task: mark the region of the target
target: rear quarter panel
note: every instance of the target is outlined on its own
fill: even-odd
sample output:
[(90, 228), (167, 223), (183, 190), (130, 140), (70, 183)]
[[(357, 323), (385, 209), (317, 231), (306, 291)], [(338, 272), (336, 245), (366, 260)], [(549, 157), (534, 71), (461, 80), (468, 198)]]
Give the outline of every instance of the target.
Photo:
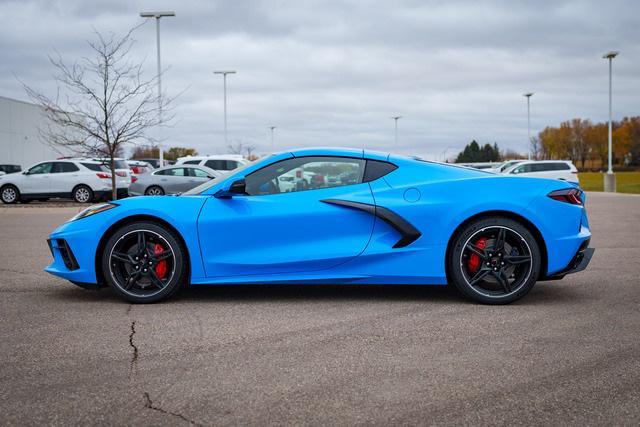
[(378, 220), (369, 246), (362, 256), (377, 265), (369, 264), (378, 273), (401, 271), (410, 277), (423, 277), (434, 283), (446, 283), (445, 267), (447, 246), (453, 233), (468, 219), (481, 214), (505, 212), (524, 218), (535, 226), (544, 240), (548, 255), (548, 273), (553, 273), (565, 267), (577, 249), (576, 236), (580, 231), (583, 208), (555, 201), (545, 196), (551, 191), (570, 186), (560, 181), (521, 177), (509, 177), (438, 164), (396, 160), (400, 168), (384, 177), (371, 183), (376, 205), (387, 207), (409, 221), (422, 232), (422, 236), (406, 248), (388, 250), (397, 234), (387, 223)]

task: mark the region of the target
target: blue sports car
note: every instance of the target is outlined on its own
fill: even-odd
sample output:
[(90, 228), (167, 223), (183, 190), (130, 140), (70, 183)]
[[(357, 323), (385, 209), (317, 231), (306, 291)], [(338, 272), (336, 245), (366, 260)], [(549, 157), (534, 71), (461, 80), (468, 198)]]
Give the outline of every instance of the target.
[(86, 288), (110, 286), (126, 300), (137, 303), (150, 303), (169, 297), (184, 285), (329, 283), (336, 284), (388, 284), (453, 285), (465, 296), (480, 303), (503, 304), (523, 297), (538, 280), (554, 280), (586, 268), (593, 254), (583, 192), (572, 184), (558, 180), (497, 175), (483, 171), (373, 151), (352, 149), (318, 148), (276, 153), (178, 196), (138, 197), (92, 206), (56, 229), (48, 240), (54, 261), (44, 270)]

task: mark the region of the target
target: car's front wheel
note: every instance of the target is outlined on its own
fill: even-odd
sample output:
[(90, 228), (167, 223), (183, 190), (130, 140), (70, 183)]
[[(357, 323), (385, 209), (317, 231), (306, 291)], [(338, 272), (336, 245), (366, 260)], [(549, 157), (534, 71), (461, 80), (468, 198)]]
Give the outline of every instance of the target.
[(3, 203), (8, 204), (14, 204), (20, 199), (20, 195), (19, 191), (15, 186), (11, 185), (4, 185), (0, 190), (0, 197)]
[(448, 262), (449, 277), (457, 289), (465, 296), (475, 301), (488, 304), (505, 304), (515, 301), (527, 294), (537, 281), (541, 263), (541, 254), (536, 240), (530, 231), (520, 223), (506, 217), (492, 217), (478, 220), (467, 225), (456, 237)]
[(139, 303), (151, 303), (167, 298), (175, 293), (186, 279), (186, 250), (180, 242), (179, 238), (170, 230), (158, 224), (147, 222), (136, 222), (118, 229), (108, 240), (102, 254), (102, 271), (106, 282), (121, 296), (130, 302)]

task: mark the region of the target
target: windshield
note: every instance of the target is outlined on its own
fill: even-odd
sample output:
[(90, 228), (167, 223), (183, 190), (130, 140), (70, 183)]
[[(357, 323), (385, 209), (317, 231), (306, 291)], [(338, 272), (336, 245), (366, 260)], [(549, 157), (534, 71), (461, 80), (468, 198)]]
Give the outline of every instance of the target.
[(244, 170), (253, 165), (257, 162), (266, 159), (264, 158), (258, 160), (247, 163), (238, 168), (222, 173), (215, 179), (206, 182), (181, 194), (188, 195), (199, 194), (205, 191), (211, 187), (225, 180), (231, 176)]
[(504, 172), (505, 171), (512, 166), (517, 164), (521, 162), (522, 161), (508, 161), (504, 163), (498, 168), (499, 173), (500, 172)]

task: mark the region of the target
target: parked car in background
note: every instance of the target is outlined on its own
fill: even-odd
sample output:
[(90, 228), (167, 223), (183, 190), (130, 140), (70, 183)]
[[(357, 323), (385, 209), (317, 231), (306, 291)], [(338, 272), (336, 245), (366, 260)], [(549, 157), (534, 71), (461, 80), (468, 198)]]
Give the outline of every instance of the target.
[(204, 166), (190, 165), (175, 165), (161, 168), (155, 170), (150, 173), (138, 176), (136, 181), (132, 183), (129, 189), (129, 194), (133, 196), (140, 195), (158, 195), (182, 193), (210, 180), (218, 177), (223, 174)]
[(8, 164), (0, 164), (0, 176), (13, 173), (21, 172), (21, 167), (20, 165)]
[(501, 173), (505, 171), (514, 165), (522, 162), (524, 160), (509, 160), (500, 164), (493, 168), (492, 169), (491, 171), (495, 173)]
[[(110, 197), (112, 192), (111, 175), (106, 167), (100, 162), (89, 160), (75, 160), (68, 159), (62, 160), (48, 161), (37, 163), (21, 173), (12, 173), (0, 177), (0, 198), (3, 203), (10, 204), (20, 201), (26, 203), (32, 200), (39, 200), (43, 201), (53, 198), (69, 198), (81, 203), (87, 203), (99, 199)], [(119, 177), (116, 183), (119, 197), (126, 196), (129, 183), (129, 179)]]
[(461, 166), (470, 167), (476, 169), (484, 170), (491, 169), (492, 169), (500, 164), (493, 162), (476, 162), (474, 163), (460, 163), (457, 165)]
[(503, 173), (513, 175), (545, 178), (562, 180), (579, 184), (578, 172), (576, 167), (571, 161), (557, 160), (551, 160), (549, 161), (523, 161), (516, 164), (505, 170)]
[(149, 164), (155, 169), (161, 167), (160, 163), (158, 158), (142, 158), (138, 159), (131, 159), (128, 161), (141, 161), (145, 162)]
[(198, 165), (205, 166), (213, 170), (224, 172), (234, 170), (249, 163), (248, 161), (244, 159), (241, 155), (226, 154), (224, 155), (194, 156), (190, 156), (178, 158), (175, 165), (183, 164), (190, 165)]
[(129, 166), (132, 178), (132, 183), (134, 183), (139, 175), (150, 173), (154, 168), (152, 165), (144, 161), (134, 160), (127, 160), (127, 163)]
[[(128, 181), (128, 185), (130, 185), (132, 180), (132, 176), (131, 171), (129, 165), (125, 159), (121, 158), (114, 158), (115, 174), (120, 178), (126, 179)], [(111, 169), (110, 168), (110, 158), (91, 158), (91, 160), (100, 162), (106, 166), (107, 170)]]

